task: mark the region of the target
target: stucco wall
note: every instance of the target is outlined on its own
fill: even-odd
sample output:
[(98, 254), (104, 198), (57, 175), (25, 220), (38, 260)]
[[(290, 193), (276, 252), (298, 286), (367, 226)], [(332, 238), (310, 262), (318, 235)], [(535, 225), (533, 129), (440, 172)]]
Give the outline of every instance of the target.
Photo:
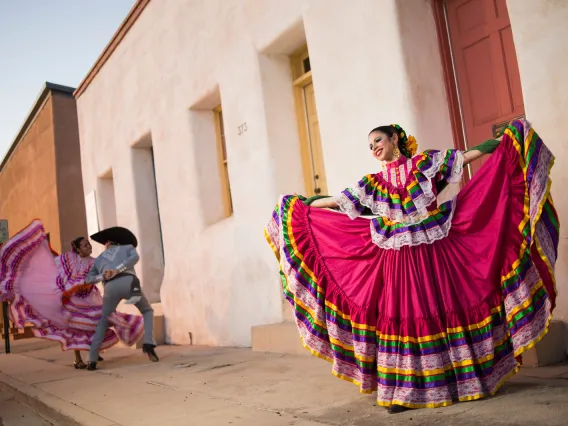
[(52, 98), (48, 95), (43, 106), (25, 134), (3, 169), (0, 173), (0, 218), (8, 219), (10, 235), (14, 234), (30, 223), (33, 219), (40, 218), (50, 236), (51, 243), (56, 252), (61, 250), (60, 227), (58, 211), (55, 164), (55, 157)]
[[(78, 101), (85, 194), (101, 186), (99, 179), (112, 169), (117, 222), (140, 234), (146, 232), (136, 207), (144, 195), (135, 189), (131, 147), (150, 133), (155, 155), (159, 206), (166, 263), (161, 276), (159, 258), (143, 254), (139, 270), (146, 293), (160, 293), (170, 343), (188, 343), (190, 331), (196, 344), (250, 345), (250, 326), (283, 320), (277, 264), (265, 242), (262, 230), (280, 193), (303, 192), (303, 184), (288, 56), (308, 41), (329, 189), (334, 193), (353, 183), (362, 175), (378, 168), (368, 153), (366, 138), (371, 127), (397, 122), (417, 137), (422, 148), (451, 147), (451, 135), (434, 24), (429, 3), (416, 1), (412, 8), (393, 0), (324, 1), (318, 0), (182, 0), (175, 2), (152, 1)], [(210, 172), (213, 116), (205, 117), (220, 102), (223, 107), (234, 215), (224, 220), (207, 220), (220, 198), (218, 180)], [(144, 251), (160, 250), (157, 241), (145, 245)], [(239, 136), (237, 127), (246, 122), (248, 131)], [(401, 30), (409, 37), (401, 44)]]
[(565, 189), (568, 185), (568, 175), (564, 167), (568, 160), (568, 146), (565, 135), (568, 134), (568, 121), (565, 116), (568, 106), (568, 32), (565, 25), (568, 20), (568, 2), (561, 0), (507, 0), (518, 59), (527, 118), (556, 157), (556, 163), (552, 170), (552, 194), (561, 224), (558, 259), (556, 266), (556, 280), (558, 293), (557, 306), (555, 313), (557, 319), (568, 320), (568, 253), (567, 227), (564, 220), (568, 215), (568, 199), (565, 195)]

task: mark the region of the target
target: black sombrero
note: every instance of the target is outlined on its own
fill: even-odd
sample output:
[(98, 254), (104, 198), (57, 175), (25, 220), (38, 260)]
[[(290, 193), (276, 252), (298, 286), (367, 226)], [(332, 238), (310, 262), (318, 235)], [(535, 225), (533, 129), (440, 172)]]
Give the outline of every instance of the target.
[(118, 227), (111, 227), (94, 234), (90, 236), (91, 239), (101, 244), (105, 244), (110, 241), (117, 244), (122, 245), (131, 245), (137, 247), (138, 244), (136, 236), (129, 230), (125, 228), (116, 226)]

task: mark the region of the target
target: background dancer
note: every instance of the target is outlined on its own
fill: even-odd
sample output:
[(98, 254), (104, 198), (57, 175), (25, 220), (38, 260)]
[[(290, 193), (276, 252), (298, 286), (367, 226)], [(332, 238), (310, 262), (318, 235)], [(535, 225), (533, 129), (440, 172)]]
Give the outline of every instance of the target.
[(134, 299), (135, 305), (142, 315), (144, 320), (144, 336), (143, 351), (152, 362), (160, 361), (154, 349), (156, 345), (153, 336), (153, 325), (154, 313), (150, 304), (144, 295), (134, 269), (135, 264), (139, 261), (139, 256), (136, 250), (137, 240), (133, 233), (126, 228), (114, 227), (99, 232), (91, 236), (91, 239), (105, 245), (105, 250), (95, 261), (94, 265), (85, 280), (85, 284), (93, 284), (103, 281), (104, 289), (102, 315), (93, 338), (89, 353), (88, 370), (95, 370), (102, 340), (109, 325), (108, 318), (116, 309), (122, 299)]

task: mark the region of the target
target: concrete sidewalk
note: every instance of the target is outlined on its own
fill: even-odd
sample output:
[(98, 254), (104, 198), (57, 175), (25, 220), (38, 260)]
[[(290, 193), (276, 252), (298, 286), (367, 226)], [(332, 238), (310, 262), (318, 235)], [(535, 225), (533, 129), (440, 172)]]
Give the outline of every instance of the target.
[(0, 426), (52, 426), (53, 422), (45, 418), (40, 414), (36, 412), (29, 406), (21, 402), (10, 393), (2, 390), (0, 390)]
[(568, 423), (568, 365), (522, 370), (496, 397), (476, 402), (457, 404), (449, 408), (417, 410), (392, 416), (376, 405), (373, 396), (359, 395), (357, 387), (332, 376), (327, 362), (311, 357), (257, 353), (244, 349), (163, 346), (159, 348), (160, 363), (150, 363), (138, 350), (113, 348), (103, 355), (105, 359), (96, 373), (72, 369), (73, 353), (63, 353), (51, 342), (31, 340), (13, 346), (12, 355), (0, 354), (0, 386), (59, 425), (80, 424), (90, 426), (131, 425), (256, 425), (277, 426), (356, 425), (361, 426), (382, 424), (421, 425), (564, 425)]

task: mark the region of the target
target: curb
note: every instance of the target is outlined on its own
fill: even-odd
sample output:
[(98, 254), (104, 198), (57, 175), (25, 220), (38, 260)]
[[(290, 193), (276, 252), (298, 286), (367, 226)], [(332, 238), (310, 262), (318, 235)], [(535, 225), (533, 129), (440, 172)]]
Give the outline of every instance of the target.
[(61, 399), (50, 393), (23, 382), (3, 372), (0, 372), (0, 388), (13, 395), (16, 399), (25, 404), (43, 416), (54, 422), (58, 426), (113, 426), (117, 424), (110, 420), (62, 399)]

